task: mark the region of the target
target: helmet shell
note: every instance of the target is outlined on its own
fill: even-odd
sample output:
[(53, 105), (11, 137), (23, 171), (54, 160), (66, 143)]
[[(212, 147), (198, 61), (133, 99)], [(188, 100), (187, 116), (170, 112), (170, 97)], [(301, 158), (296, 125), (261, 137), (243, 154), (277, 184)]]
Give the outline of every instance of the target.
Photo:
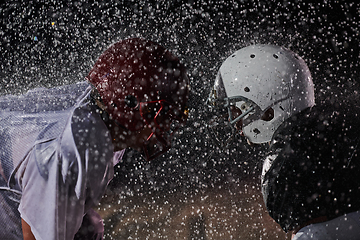
[(165, 100), (174, 107), (183, 110), (187, 103), (189, 88), (189, 81), (186, 72), (185, 67), (180, 63), (179, 59), (163, 47), (151, 41), (146, 40), (142, 38), (130, 38), (115, 43), (102, 53), (87, 76), (88, 81), (96, 88), (100, 95), (109, 115), (120, 124), (132, 131), (141, 130), (146, 123), (139, 111), (139, 103), (160, 100)]
[[(274, 117), (268, 122), (258, 118), (243, 126), (243, 133), (252, 143), (262, 143), (270, 141), (274, 133), (284, 120), (308, 107), (315, 106), (314, 89), (311, 74), (304, 60), (297, 54), (283, 47), (272, 45), (267, 45), (259, 44), (245, 47), (235, 52), (224, 61), (219, 70), (218, 78), (215, 85), (225, 88), (219, 92), (225, 92), (226, 97), (241, 96), (249, 100), (255, 105), (259, 116), (271, 107), (274, 111)], [(241, 108), (241, 103), (236, 103), (237, 107)]]

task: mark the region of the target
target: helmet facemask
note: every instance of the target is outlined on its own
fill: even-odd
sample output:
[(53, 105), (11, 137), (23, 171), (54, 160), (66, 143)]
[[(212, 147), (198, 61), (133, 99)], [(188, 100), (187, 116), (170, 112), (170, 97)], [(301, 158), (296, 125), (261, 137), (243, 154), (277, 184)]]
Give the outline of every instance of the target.
[(171, 148), (171, 143), (172, 139), (179, 128), (184, 125), (187, 119), (188, 115), (188, 111), (186, 106), (184, 110), (175, 107), (166, 101), (164, 100), (157, 100), (159, 101), (141, 102), (139, 107), (140, 113), (146, 124), (152, 131), (146, 140), (143, 145), (143, 154), (147, 160), (151, 160), (159, 156), (167, 151)]
[(243, 127), (258, 117), (259, 109), (255, 103), (243, 96), (239, 96), (227, 97), (220, 73), (218, 73), (215, 83), (214, 88), (210, 94), (206, 102), (212, 115), (211, 119), (207, 122), (206, 129), (214, 143), (221, 149), (227, 148), (234, 140), (237, 134), (242, 134)]

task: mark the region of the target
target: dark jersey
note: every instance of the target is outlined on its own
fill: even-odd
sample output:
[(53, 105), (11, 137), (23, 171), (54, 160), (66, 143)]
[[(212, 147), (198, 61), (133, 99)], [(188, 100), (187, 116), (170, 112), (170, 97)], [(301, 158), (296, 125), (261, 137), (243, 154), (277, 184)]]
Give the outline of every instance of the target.
[(264, 162), (262, 178), (262, 190), (265, 203), (270, 215), (286, 231), (291, 230), (317, 217), (325, 216), (329, 219), (360, 209), (360, 189), (360, 157), (359, 153), (360, 127), (359, 119), (360, 107), (347, 104), (345, 108), (337, 104), (326, 103), (306, 110), (289, 119), (282, 124), (275, 134), (272, 141), (269, 154)]

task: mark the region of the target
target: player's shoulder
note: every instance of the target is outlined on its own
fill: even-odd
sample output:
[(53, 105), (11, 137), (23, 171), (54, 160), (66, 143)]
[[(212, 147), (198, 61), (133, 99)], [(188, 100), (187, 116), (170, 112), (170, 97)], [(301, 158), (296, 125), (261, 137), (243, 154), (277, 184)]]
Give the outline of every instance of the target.
[(72, 106), (82, 97), (84, 93), (90, 86), (89, 82), (84, 81), (76, 83), (67, 85), (58, 86), (50, 88), (40, 87), (31, 89), (25, 93), (20, 95), (15, 95), (11, 94), (0, 96), (0, 108), (1, 112), (12, 112), (19, 111), (23, 113), (35, 113), (53, 111), (57, 111), (66, 109)]
[(327, 239), (348, 240), (355, 239), (359, 239), (360, 233), (360, 229), (357, 227), (360, 223), (360, 211), (355, 211), (338, 217), (334, 219), (324, 222), (309, 225), (303, 228), (297, 232), (293, 239), (294, 240), (306, 240)]

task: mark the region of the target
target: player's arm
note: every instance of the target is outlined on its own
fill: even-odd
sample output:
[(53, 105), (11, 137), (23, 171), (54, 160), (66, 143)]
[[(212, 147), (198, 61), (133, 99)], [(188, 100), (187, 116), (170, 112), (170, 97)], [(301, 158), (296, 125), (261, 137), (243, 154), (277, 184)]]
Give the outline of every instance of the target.
[(29, 226), (25, 220), (21, 219), (22, 225), (23, 236), (24, 240), (36, 240), (33, 234), (32, 234), (30, 226)]

